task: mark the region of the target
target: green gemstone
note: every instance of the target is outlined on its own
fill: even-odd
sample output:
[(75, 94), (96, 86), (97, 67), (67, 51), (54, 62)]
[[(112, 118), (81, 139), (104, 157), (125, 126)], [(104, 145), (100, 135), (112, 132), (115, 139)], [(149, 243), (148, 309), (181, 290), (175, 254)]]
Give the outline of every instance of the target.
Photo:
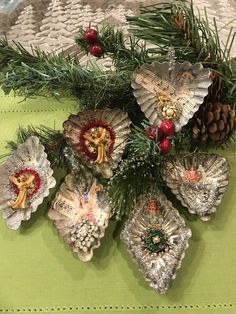
[(166, 247), (166, 245), (165, 245), (167, 242), (165, 238), (164, 234), (161, 230), (155, 229), (153, 230), (149, 230), (146, 237), (145, 238), (145, 244), (146, 248), (153, 252), (160, 252), (165, 251)]

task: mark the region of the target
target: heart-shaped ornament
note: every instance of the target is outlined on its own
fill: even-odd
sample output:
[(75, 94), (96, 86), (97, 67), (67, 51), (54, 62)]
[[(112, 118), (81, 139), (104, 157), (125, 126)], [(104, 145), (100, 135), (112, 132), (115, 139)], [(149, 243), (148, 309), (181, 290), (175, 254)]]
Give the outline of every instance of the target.
[(208, 154), (200, 153), (202, 154), (193, 155), (178, 159), (174, 159), (168, 162), (164, 173), (164, 177), (167, 185), (175, 195), (181, 202), (183, 206), (187, 207), (190, 213), (198, 215), (201, 220), (205, 221), (209, 220), (216, 211), (222, 199), (227, 187), (229, 179), (229, 165), (225, 158), (212, 154)]

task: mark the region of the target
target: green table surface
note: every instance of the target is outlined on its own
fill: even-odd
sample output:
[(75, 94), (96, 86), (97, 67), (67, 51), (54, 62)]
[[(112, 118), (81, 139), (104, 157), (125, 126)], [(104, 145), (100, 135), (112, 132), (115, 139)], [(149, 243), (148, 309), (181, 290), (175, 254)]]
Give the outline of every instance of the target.
[[(4, 219), (0, 219), (0, 312), (5, 313), (107, 313), (186, 313), (236, 313), (236, 195), (235, 191), (236, 173), (236, 160), (234, 154), (234, 150), (231, 148), (224, 153), (228, 158), (232, 168), (232, 173), (229, 186), (217, 214), (210, 222), (204, 223), (182, 211), (182, 214), (186, 219), (186, 223), (192, 230), (193, 235), (181, 268), (166, 295), (157, 295), (144, 280), (125, 248), (119, 237), (122, 225), (114, 221), (110, 223), (100, 248), (95, 251), (95, 255), (91, 262), (84, 263), (77, 259), (58, 236), (47, 216), (48, 207), (55, 194), (55, 189), (51, 192), (50, 196), (32, 217), (30, 221), (24, 222), (20, 230), (14, 231), (7, 229)], [(59, 128), (70, 112), (74, 111), (75, 100), (64, 99), (59, 102), (53, 99), (40, 98), (19, 102), (23, 99), (0, 95), (0, 154), (6, 153), (5, 142), (16, 137), (16, 131), (19, 125), (25, 126), (30, 123), (34, 125), (44, 124), (52, 127)], [(56, 173), (58, 181), (63, 177), (63, 173)]]

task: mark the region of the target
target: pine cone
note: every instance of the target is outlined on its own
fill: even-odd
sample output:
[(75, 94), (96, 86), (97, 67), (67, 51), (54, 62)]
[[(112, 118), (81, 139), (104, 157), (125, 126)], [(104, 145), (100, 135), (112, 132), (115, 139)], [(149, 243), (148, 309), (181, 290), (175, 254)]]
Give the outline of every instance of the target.
[(212, 83), (208, 89), (208, 94), (205, 98), (205, 102), (214, 102), (219, 101), (224, 92), (224, 82), (222, 78), (217, 72), (213, 71), (210, 72), (210, 77), (212, 81)]
[(213, 103), (204, 103), (195, 114), (191, 120), (190, 124), (192, 128), (192, 136), (194, 140), (197, 140), (205, 144), (221, 144), (225, 142), (231, 135), (236, 129), (236, 116), (235, 112), (228, 104), (224, 104), (219, 102)]

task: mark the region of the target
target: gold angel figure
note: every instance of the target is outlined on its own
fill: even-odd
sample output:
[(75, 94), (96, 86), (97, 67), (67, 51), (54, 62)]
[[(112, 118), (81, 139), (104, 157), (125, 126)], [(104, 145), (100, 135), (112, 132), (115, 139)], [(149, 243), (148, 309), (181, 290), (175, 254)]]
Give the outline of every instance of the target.
[(11, 204), (11, 208), (15, 210), (16, 209), (27, 209), (29, 206), (27, 198), (27, 193), (29, 188), (30, 189), (34, 187), (34, 182), (35, 176), (33, 175), (20, 175), (18, 178), (13, 176), (9, 176), (9, 180), (14, 184), (15, 184), (19, 192), (17, 198), (13, 204)]
[(97, 148), (97, 158), (95, 161), (95, 163), (101, 164), (101, 163), (110, 161), (109, 160), (108, 157), (107, 146), (108, 148), (110, 143), (110, 139), (107, 136), (107, 132), (106, 128), (100, 127), (97, 128), (97, 129), (90, 134), (87, 132), (83, 135), (84, 139), (88, 140), (90, 143), (94, 144)]

